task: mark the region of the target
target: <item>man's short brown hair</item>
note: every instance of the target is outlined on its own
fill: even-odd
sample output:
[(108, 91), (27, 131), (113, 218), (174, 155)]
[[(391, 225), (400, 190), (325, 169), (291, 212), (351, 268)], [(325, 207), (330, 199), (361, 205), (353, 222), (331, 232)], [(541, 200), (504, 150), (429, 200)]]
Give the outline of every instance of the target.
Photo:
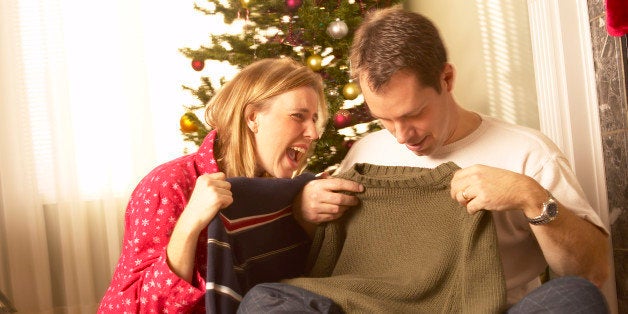
[(399, 6), (395, 6), (370, 13), (356, 31), (351, 49), (350, 59), (351, 73), (353, 79), (358, 80), (365, 75), (367, 82), (360, 82), (361, 86), (367, 83), (372, 90), (377, 91), (388, 82), (393, 74), (400, 70), (408, 71), (415, 74), (417, 78), (423, 85), (435, 88), (438, 93), (442, 92), (439, 80), (441, 74), (447, 61), (447, 53), (437, 28), (429, 19), (420, 14), (406, 10)]

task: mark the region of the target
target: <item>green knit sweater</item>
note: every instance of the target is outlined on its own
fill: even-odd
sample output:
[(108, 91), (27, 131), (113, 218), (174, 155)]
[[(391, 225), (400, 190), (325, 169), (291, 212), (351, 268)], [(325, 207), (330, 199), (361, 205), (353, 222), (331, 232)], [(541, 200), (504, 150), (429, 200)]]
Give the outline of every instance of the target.
[(331, 298), (348, 313), (497, 313), (505, 309), (505, 285), (497, 245), (497, 239), (491, 215), (483, 210), (473, 216), (450, 197), (449, 183), (458, 166), (450, 161), (433, 169), (409, 167), (399, 167), (359, 164), (337, 176), (362, 183), (366, 190), (358, 195), (362, 203), (348, 212), (340, 219), (320, 226), (317, 230), (310, 256), (311, 266), (310, 278), (297, 278), (283, 281)]

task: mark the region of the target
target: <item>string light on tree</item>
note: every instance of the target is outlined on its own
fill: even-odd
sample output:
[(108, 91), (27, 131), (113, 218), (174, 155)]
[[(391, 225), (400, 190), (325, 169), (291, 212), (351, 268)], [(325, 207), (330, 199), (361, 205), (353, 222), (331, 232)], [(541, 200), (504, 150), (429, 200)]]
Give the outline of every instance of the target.
[(240, 5), (241, 3), (242, 8), (247, 9), (248, 9), (249, 3), (250, 5), (251, 0), (240, 0)]

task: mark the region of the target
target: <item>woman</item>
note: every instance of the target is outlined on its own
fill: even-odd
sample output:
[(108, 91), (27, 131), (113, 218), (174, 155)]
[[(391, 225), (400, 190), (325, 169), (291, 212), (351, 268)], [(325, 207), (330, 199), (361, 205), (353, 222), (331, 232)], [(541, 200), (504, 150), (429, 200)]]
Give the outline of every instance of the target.
[(302, 171), (306, 164), (306, 155), (311, 149), (313, 141), (317, 140), (327, 118), (327, 109), (320, 76), (301, 64), (289, 59), (264, 59), (247, 66), (220, 89), (207, 106), (206, 120), (213, 129), (207, 136), (197, 152), (179, 158), (157, 167), (142, 180), (133, 192), (126, 211), (123, 249), (110, 286), (100, 304), (99, 313), (144, 312), (204, 312), (207, 235), (205, 229), (219, 211), (232, 203), (231, 184), (224, 179), (232, 177), (261, 177), (290, 178)]

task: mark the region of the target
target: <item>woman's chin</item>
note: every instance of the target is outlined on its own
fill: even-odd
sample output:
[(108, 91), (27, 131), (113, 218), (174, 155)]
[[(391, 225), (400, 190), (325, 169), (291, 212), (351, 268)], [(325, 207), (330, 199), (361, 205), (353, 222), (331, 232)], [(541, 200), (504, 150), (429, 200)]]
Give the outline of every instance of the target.
[(278, 169), (275, 169), (273, 176), (277, 178), (292, 178), (294, 174), (297, 170), (297, 167), (289, 166), (291, 167), (282, 167)]

